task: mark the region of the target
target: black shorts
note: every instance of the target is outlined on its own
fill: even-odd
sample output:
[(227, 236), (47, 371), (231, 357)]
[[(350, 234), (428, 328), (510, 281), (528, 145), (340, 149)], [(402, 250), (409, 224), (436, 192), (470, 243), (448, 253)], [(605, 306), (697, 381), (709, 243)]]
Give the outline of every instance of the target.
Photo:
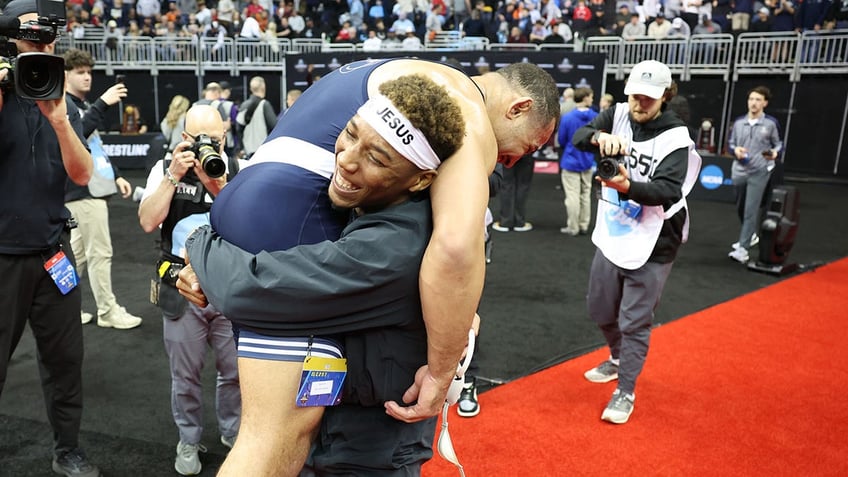
[(402, 477), (419, 476), (423, 464), (434, 456), (432, 448), (437, 421), (435, 417), (419, 422), (410, 424), (399, 421), (387, 415), (383, 407), (364, 407), (352, 405), (342, 405), (326, 408), (319, 432), (301, 477), (322, 476)]

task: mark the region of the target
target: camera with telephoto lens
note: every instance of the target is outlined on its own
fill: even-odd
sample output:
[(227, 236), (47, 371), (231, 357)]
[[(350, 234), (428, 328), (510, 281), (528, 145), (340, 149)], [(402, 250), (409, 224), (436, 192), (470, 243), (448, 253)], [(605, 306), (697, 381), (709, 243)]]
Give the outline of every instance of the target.
[(192, 147), (191, 150), (198, 159), (205, 173), (211, 178), (217, 178), (223, 176), (226, 172), (226, 163), (218, 152), (220, 149), (220, 143), (212, 139), (207, 135), (203, 134), (198, 134)]
[(598, 161), (597, 168), (598, 175), (605, 180), (610, 180), (619, 174), (619, 165), (624, 164), (623, 158), (619, 155), (614, 157), (603, 157)]
[(8, 69), (9, 73), (0, 85), (4, 92), (13, 91), (22, 98), (37, 100), (54, 100), (64, 97), (63, 89), (65, 77), (63, 57), (51, 54), (34, 52), (18, 54), (16, 46), (11, 39), (24, 40), (40, 44), (52, 44), (66, 22), (64, 2), (59, 0), (38, 0), (37, 5), (38, 20), (21, 24), (17, 17), (0, 16), (0, 69)]

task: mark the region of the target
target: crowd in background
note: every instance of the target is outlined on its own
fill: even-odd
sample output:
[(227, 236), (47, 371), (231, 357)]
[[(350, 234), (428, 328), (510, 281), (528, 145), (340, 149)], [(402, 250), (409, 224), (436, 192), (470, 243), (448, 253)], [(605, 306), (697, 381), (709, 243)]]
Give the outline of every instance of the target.
[(692, 34), (823, 30), (848, 27), (848, 0), (457, 0), (215, 0), (68, 0), (67, 32), (75, 38), (86, 38), (95, 31), (112, 43), (124, 37), (202, 37), (222, 39), (226, 37), (272, 41), (279, 39), (320, 38), (333, 43), (361, 43), (371, 49), (391, 43), (413, 50), (440, 30), (461, 30), (465, 36), (487, 37), (491, 43), (569, 43), (586, 37), (612, 35), (630, 39), (640, 37), (686, 37)]

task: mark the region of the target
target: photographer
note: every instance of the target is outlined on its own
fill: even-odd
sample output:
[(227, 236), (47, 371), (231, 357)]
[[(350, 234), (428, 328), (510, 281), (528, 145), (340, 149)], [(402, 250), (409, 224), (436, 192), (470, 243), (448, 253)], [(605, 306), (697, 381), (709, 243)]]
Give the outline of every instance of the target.
[[(680, 245), (688, 238), (688, 216), (685, 198), (693, 186), (700, 169), (700, 161), (684, 122), (666, 106), (677, 90), (666, 64), (651, 60), (639, 63), (632, 69), (624, 90), (629, 100), (604, 111), (574, 134), (573, 144), (582, 150), (600, 151), (602, 160), (620, 157), (613, 164), (612, 173), (599, 177), (601, 192), (592, 240), (597, 248), (591, 267), (587, 297), (589, 314), (603, 332), (610, 350), (610, 358), (584, 374), (587, 380), (601, 384), (618, 379), (618, 385), (601, 416), (603, 420), (618, 424), (626, 423), (634, 407), (636, 380), (642, 369), (647, 355), (653, 315)], [(609, 168), (599, 163), (599, 174)]]
[[(176, 275), (184, 265), (185, 241), (189, 233), (197, 227), (208, 223), (213, 197), (217, 196), (227, 180), (225, 175), (215, 178), (209, 176), (225, 172), (227, 159), (231, 176), (238, 170), (238, 165), (224, 154), (225, 132), (220, 113), (211, 105), (195, 105), (187, 111), (182, 140), (175, 148), (171, 160), (159, 160), (150, 171), (138, 213), (142, 228), (149, 233), (161, 228), (161, 259), (156, 267), (159, 278), (152, 293), (163, 314), (163, 331), (165, 348), (169, 358), (172, 383), (171, 396), (172, 410), (179, 433), (175, 470), (182, 475), (196, 475), (202, 470), (198, 454), (203, 428), (201, 377), (207, 346), (214, 348), (218, 373), (216, 392), (218, 424), (222, 444), (232, 447), (239, 428), (241, 405), (236, 359), (236, 348), (230, 321), (212, 306), (199, 307), (186, 301), (175, 288)], [(216, 171), (215, 164), (222, 168)]]
[[(71, 231), (71, 243), (77, 262), (79, 274), (87, 270), (97, 309), (97, 326), (118, 329), (130, 329), (141, 325), (142, 319), (127, 312), (125, 308), (118, 304), (112, 289), (111, 270), (113, 248), (110, 235), (107, 199), (120, 191), (122, 198), (128, 198), (132, 192), (131, 184), (124, 178), (105, 153), (97, 126), (102, 124), (107, 108), (117, 103), (127, 95), (127, 88), (122, 82), (109, 87), (91, 106), (84, 98), (91, 90), (93, 59), (89, 53), (78, 49), (70, 49), (64, 54), (66, 77), (66, 96), (79, 108), (83, 126), (83, 135), (87, 137), (95, 166), (92, 178), (87, 187), (68, 184), (65, 196), (66, 205), (78, 224), (77, 228)], [(84, 325), (93, 319), (92, 314), (81, 311), (81, 320)]]
[[(86, 185), (92, 173), (92, 161), (82, 136), (81, 121), (76, 107), (62, 95), (56, 99), (34, 101), (22, 97), (11, 88), (5, 86), (14, 75), (9, 68), (0, 68), (0, 142), (0, 272), (6, 281), (0, 298), (0, 376), (0, 391), (5, 383), (7, 366), (28, 321), (36, 341), (43, 393), (54, 440), (53, 470), (63, 475), (93, 477), (101, 475), (97, 467), (89, 463), (78, 442), (83, 403), (82, 390), (83, 333), (79, 318), (81, 299), (76, 283), (68, 231), (70, 215), (64, 205), (65, 185), (69, 178), (78, 185)], [(35, 0), (13, 0), (3, 11), (2, 18), (18, 18), (23, 26), (39, 19)], [(9, 40), (20, 53), (53, 53), (55, 44), (13, 39)]]

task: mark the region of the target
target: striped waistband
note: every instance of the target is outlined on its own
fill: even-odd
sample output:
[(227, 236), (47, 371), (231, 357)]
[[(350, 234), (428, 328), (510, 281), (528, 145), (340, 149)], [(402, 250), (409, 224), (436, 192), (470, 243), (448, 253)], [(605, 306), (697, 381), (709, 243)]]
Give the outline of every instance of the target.
[(242, 357), (258, 359), (283, 361), (302, 362), (308, 354), (319, 357), (332, 358), (343, 358), (344, 354), (342, 345), (335, 340), (319, 337), (278, 337), (263, 335), (241, 329), (238, 338), (237, 349), (238, 357)]

